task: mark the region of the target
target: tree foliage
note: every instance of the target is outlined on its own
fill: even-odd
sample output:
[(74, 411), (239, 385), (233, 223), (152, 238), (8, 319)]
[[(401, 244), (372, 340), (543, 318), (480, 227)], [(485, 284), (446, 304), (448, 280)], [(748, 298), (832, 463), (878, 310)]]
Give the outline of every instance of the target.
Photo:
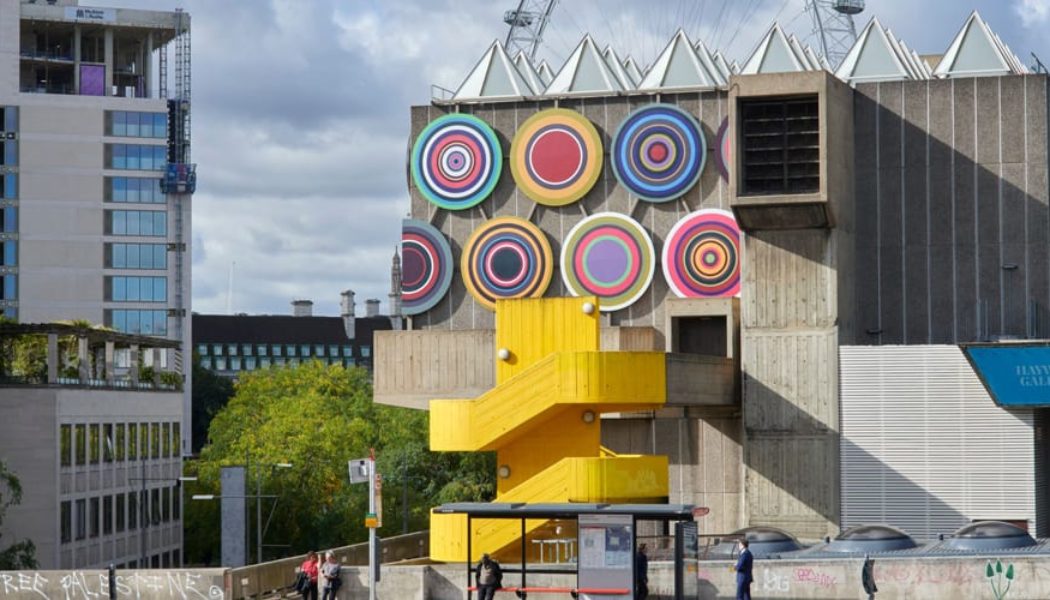
[(198, 454), (207, 442), (208, 430), (213, 418), (228, 402), (233, 395), (233, 384), (230, 379), (220, 376), (201, 366), (199, 355), (194, 351), (192, 370), (192, 453)]
[[(7, 548), (0, 551), (0, 570), (10, 570), (33, 569), (37, 568), (37, 562), (35, 558), (35, 544), (30, 540), (26, 539), (16, 542)], [(3, 523), (8, 507), (21, 503), (22, 491), (20, 482), (16, 475), (10, 472), (3, 461), (0, 461), (0, 524)]]
[[(268, 545), (287, 544), (283, 549), (267, 551), (266, 558), (366, 541), (367, 485), (349, 485), (347, 461), (368, 456), (369, 448), (376, 448), (378, 468), (384, 479), (384, 523), (379, 535), (397, 535), (404, 529), (402, 495), (408, 494), (408, 530), (426, 529), (430, 506), (449, 501), (490, 499), (494, 491), (494, 457), (489, 454), (430, 453), (427, 446), (428, 431), (427, 412), (373, 404), (369, 373), (364, 370), (311, 362), (295, 367), (278, 367), (245, 374), (236, 384), (234, 397), (214, 416), (209, 431), (209, 442), (194, 465), (199, 479), (186, 494), (217, 493), (221, 466), (251, 464), (247, 483), (249, 496), (255, 492), (258, 475), (263, 495), (278, 494), (278, 505), (263, 541)], [(189, 562), (213, 564), (219, 560), (219, 502), (196, 501), (186, 506), (186, 552)], [(271, 469), (276, 463), (292, 463), (291, 469)], [(265, 520), (271, 500), (263, 500)], [(254, 499), (248, 499), (249, 510), (254, 511)], [(255, 541), (249, 546), (254, 557)]]

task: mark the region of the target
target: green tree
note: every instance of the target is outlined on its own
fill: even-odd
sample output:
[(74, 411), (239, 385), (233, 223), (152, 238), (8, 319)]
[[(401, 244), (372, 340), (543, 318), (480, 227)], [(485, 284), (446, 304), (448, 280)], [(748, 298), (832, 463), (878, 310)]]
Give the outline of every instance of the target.
[[(368, 538), (364, 518), (367, 508), (367, 486), (348, 484), (347, 460), (368, 456), (370, 447), (376, 449), (379, 472), (384, 474), (384, 524), (380, 535), (400, 534), (403, 524), (402, 485), (408, 485), (410, 531), (427, 528), (429, 507), (445, 501), (489, 499), (494, 491), (494, 458), (487, 454), (432, 453), (427, 450), (428, 427), (427, 412), (373, 404), (370, 378), (366, 370), (311, 362), (295, 367), (272, 368), (245, 374), (236, 384), (234, 396), (211, 420), (209, 440), (192, 467), (200, 480), (190, 485), (193, 494), (217, 493), (221, 466), (250, 463), (253, 469), (248, 475), (249, 494), (254, 493), (257, 472), (263, 476), (262, 494), (279, 494), (278, 505), (265, 536), (266, 544), (287, 544), (283, 551), (266, 554), (268, 558), (360, 542)], [(219, 503), (196, 501), (186, 507), (186, 556), (193, 564), (217, 563), (216, 550), (219, 546)], [(270, 469), (266, 464), (293, 463), (293, 469)], [(269, 501), (264, 501), (264, 515), (269, 514)]]
[(197, 455), (207, 442), (209, 428), (212, 420), (215, 416), (229, 401), (233, 394), (233, 383), (230, 379), (217, 375), (212, 371), (201, 366), (199, 353), (194, 352), (192, 370), (192, 452)]
[[(37, 568), (37, 562), (35, 558), (35, 544), (30, 540), (26, 539), (17, 542), (5, 549), (0, 551), (0, 570), (10, 570), (33, 569)], [(10, 472), (4, 462), (0, 461), (0, 524), (3, 523), (8, 507), (21, 503), (22, 491), (20, 482), (16, 475)]]

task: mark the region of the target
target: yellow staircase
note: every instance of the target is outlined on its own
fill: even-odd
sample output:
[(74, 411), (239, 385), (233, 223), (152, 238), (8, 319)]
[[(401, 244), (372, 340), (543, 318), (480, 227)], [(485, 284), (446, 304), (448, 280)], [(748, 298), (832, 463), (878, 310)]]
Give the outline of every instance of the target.
[[(497, 451), (497, 502), (661, 502), (668, 496), (667, 457), (616, 455), (600, 447), (600, 413), (647, 410), (659, 408), (666, 400), (665, 354), (657, 352), (599, 352), (599, 315), (596, 298), (550, 298), (498, 301), (496, 312), (496, 347), (504, 358), (497, 358), (495, 388), (473, 400), (433, 400), (430, 404), (430, 439), (432, 451)], [(466, 559), (466, 516), (431, 514), (431, 559), (456, 562)], [(521, 527), (518, 521), (474, 520), (471, 561), (484, 552), (495, 552), (520, 542)], [(527, 522), (527, 532), (541, 526), (545, 521)]]

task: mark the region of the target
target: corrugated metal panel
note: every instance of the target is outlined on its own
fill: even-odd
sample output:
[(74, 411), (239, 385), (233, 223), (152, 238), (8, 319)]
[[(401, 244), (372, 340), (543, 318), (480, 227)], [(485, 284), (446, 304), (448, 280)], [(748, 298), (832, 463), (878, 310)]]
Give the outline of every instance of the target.
[(1036, 494), (1036, 513), (1037, 527), (1034, 534), (1038, 537), (1050, 537), (1050, 494), (1050, 479), (1048, 471), (1050, 467), (1050, 409), (1035, 409), (1035, 460), (1036, 472), (1035, 476)]
[(841, 386), (841, 418), (842, 528), (868, 523), (884, 523), (903, 529), (917, 539), (932, 538), (941, 533), (949, 533), (972, 520), (988, 518), (1035, 521), (1035, 449), (1032, 411), (1007, 411), (995, 405), (956, 346), (892, 346), (872, 347), (844, 346), (840, 348)]

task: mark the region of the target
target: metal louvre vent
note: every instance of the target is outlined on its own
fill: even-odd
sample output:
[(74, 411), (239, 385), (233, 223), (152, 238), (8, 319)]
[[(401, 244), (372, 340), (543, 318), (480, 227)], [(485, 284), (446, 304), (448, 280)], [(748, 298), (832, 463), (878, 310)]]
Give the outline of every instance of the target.
[(932, 539), (976, 520), (992, 518), (1035, 521), (1035, 421), (1031, 410), (1006, 411), (994, 404), (957, 346), (917, 346), (840, 347), (842, 528), (871, 523), (883, 523), (902, 529), (918, 539)]
[(818, 192), (820, 183), (818, 101), (816, 96), (799, 98), (766, 100), (741, 100), (742, 191), (740, 195), (799, 194)]

